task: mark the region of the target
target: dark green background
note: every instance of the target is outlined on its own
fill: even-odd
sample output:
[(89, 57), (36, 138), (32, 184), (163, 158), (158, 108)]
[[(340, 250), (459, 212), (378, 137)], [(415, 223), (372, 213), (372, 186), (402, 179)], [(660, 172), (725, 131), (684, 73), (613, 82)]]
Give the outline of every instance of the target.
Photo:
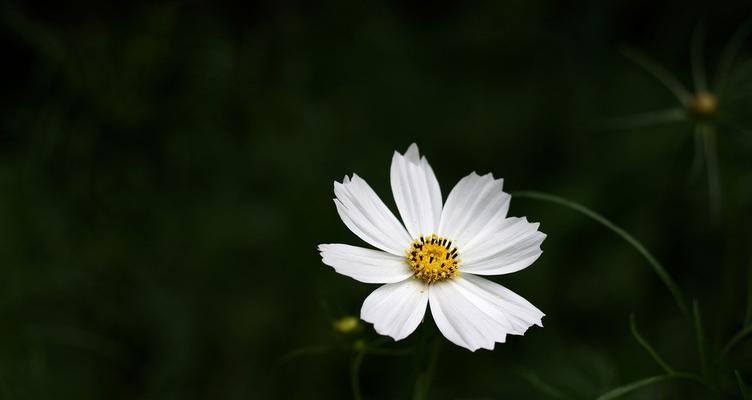
[[(507, 190), (539, 189), (576, 200), (607, 216), (643, 242), (666, 266), (688, 298), (698, 298), (711, 356), (742, 326), (752, 251), (752, 134), (720, 125), (717, 132), (723, 193), (720, 219), (711, 219), (704, 175), (690, 176), (694, 148), (690, 122), (615, 130), (606, 120), (675, 105), (670, 93), (620, 52), (627, 46), (658, 60), (687, 85), (691, 82), (689, 49), (693, 30), (701, 23), (707, 28), (705, 56), (711, 74), (724, 45), (752, 11), (745, 1), (668, 2), (622, 1), (390, 2), (247, 2), (212, 4), (192, 1), (134, 2), (127, 6), (88, 1), (68, 3), (1, 3), (0, 37), (4, 70), (0, 106), (0, 396), (4, 399), (170, 399), (349, 398), (350, 344), (377, 337), (369, 325), (351, 337), (337, 336), (331, 326), (336, 317), (358, 314), (363, 299), (374, 287), (340, 275), (321, 263), (315, 245), (329, 242), (362, 243), (340, 222), (332, 202), (332, 181), (357, 171), (394, 210), (387, 174), (392, 153), (416, 142), (432, 163), (445, 197), (456, 181), (473, 170), (503, 176)], [(639, 254), (602, 226), (565, 208), (528, 199), (512, 199), (511, 214), (542, 222), (544, 255), (530, 269), (496, 278), (546, 312), (545, 324), (488, 351), (471, 352), (444, 341), (430, 397), (442, 399), (555, 399), (530, 380), (531, 372), (572, 399), (590, 399), (614, 387), (662, 372), (629, 333), (629, 314), (634, 311), (641, 331), (674, 368), (700, 373), (693, 325), (679, 313), (668, 291)], [(418, 349), (411, 357), (366, 356), (361, 373), (365, 398), (409, 398), (427, 357)], [(724, 396), (738, 396), (733, 369), (752, 384), (752, 343), (744, 340), (713, 374)], [(690, 381), (672, 381), (638, 391), (630, 398), (711, 398), (719, 396)], [(751, 127), (750, 77), (734, 85), (743, 95), (721, 107), (734, 111), (739, 125)], [(388, 348), (417, 348), (437, 330), (429, 318), (413, 336)], [(289, 357), (290, 351), (310, 346), (334, 346), (329, 352)], [(743, 47), (736, 67), (749, 69), (750, 42)]]

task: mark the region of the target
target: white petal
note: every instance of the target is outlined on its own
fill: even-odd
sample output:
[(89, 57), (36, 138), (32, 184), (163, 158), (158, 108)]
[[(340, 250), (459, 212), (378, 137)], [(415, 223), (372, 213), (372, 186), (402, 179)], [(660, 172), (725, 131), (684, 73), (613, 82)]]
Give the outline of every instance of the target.
[(474, 351), (480, 348), (493, 349), (496, 342), (504, 342), (507, 334), (522, 335), (533, 324), (542, 326), (541, 320), (544, 314), (523, 298), (500, 285), (483, 278), (468, 274), (464, 274), (455, 278), (432, 284), (429, 293), (429, 300), (432, 315), (439, 329), (446, 338), (456, 344)]
[(508, 210), (510, 196), (503, 192), (503, 179), (493, 179), (492, 173), (480, 176), (473, 172), (459, 181), (450, 193), (444, 207), (439, 227), (439, 235), (454, 241), (457, 245), (462, 258), (465, 246), (495, 230), (498, 225), (503, 222)]
[(370, 294), (365, 300), (361, 310), (361, 319), (373, 324), (376, 331), (382, 335), (387, 335), (396, 340), (401, 340), (414, 331), (422, 320), (425, 313), (428, 300), (428, 287), (423, 281), (411, 278), (400, 282), (383, 285)]
[(398, 256), (381, 251), (343, 244), (322, 244), (318, 246), (323, 263), (332, 267), (339, 273), (348, 276), (365, 283), (390, 283), (403, 281), (413, 274), (408, 265), (404, 256)]
[(442, 199), (439, 184), (426, 158), (420, 156), (417, 145), (413, 143), (403, 155), (395, 151), (392, 161), (390, 175), (392, 190), (396, 204), (405, 225), (412, 238), (417, 238), (421, 235), (430, 235), (436, 233), (441, 215), (442, 209)]
[(526, 218), (506, 218), (497, 231), (488, 235), (482, 240), (476, 240), (462, 248), (460, 270), (463, 272), (482, 275), (496, 275), (512, 273), (525, 268), (532, 264), (542, 253), (540, 246), (546, 235), (538, 230), (539, 223), (529, 223)]
[(336, 197), (334, 201), (341, 219), (350, 230), (366, 242), (380, 249), (398, 256), (404, 256), (407, 249), (412, 241), (407, 232), (397, 219), (365, 181), (354, 173), (352, 179), (346, 176), (342, 183), (334, 181), (334, 190)]

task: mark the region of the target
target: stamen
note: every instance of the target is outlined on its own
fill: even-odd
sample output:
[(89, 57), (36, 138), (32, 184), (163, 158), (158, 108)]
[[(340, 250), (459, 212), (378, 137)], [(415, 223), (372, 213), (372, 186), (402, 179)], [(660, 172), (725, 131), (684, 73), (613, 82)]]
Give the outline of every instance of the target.
[(421, 236), (413, 242), (407, 253), (408, 264), (413, 271), (415, 277), (421, 279), (429, 284), (454, 277), (459, 273), (458, 268), (458, 251), (451, 240), (434, 234), (426, 237)]

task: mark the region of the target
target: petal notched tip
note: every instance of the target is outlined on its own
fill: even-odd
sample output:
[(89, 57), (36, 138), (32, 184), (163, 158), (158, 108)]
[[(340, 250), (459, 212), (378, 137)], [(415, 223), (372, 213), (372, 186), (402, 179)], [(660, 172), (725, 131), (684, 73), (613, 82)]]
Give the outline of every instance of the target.
[(425, 156), (421, 157), (419, 151), (418, 146), (413, 142), (403, 154), (398, 151), (394, 151), (392, 159), (392, 163), (398, 162), (402, 160), (409, 163), (414, 164), (419, 164), (423, 162), (428, 162)]
[(420, 158), (420, 155), (418, 147), (416, 143), (412, 143), (408, 148), (404, 154), (404, 157), (409, 161), (414, 162), (418, 162)]

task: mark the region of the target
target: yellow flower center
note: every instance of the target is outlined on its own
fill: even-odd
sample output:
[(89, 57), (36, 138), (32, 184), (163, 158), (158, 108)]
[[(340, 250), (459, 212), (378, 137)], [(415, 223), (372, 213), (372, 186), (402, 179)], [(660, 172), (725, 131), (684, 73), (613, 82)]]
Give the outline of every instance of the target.
[(456, 246), (452, 246), (452, 241), (434, 234), (428, 237), (421, 236), (420, 238), (415, 240), (407, 251), (407, 257), (408, 263), (413, 272), (415, 277), (423, 280), (428, 283), (436, 282), (455, 277), (458, 273), (459, 254)]
[(687, 105), (690, 113), (699, 120), (709, 120), (714, 116), (718, 106), (718, 101), (715, 95), (706, 91), (700, 91), (694, 95), (694, 96)]
[(344, 334), (348, 334), (356, 330), (360, 327), (360, 322), (357, 317), (349, 316), (344, 317), (340, 318), (334, 322), (334, 329), (339, 333)]

